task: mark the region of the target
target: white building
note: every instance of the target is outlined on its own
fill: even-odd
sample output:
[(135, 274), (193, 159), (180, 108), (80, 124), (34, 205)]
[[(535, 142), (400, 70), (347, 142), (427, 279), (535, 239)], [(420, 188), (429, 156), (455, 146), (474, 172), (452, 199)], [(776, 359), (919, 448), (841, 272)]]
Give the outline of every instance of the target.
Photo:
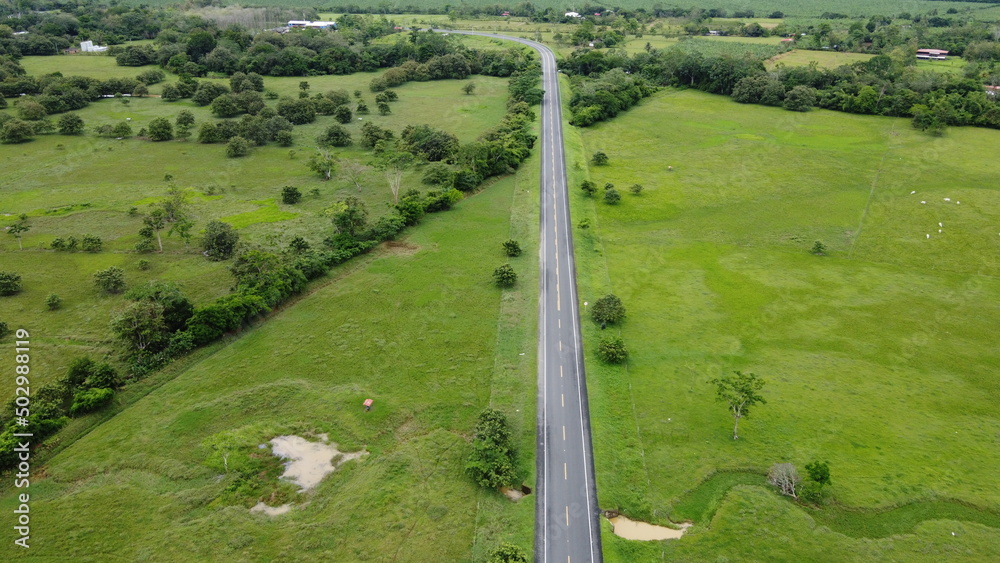
[(575, 12), (566, 12), (563, 17), (578, 18), (582, 18), (582, 17), (579, 13)]
[(107, 51), (108, 47), (106, 46), (98, 46), (93, 44), (93, 42), (88, 40), (80, 43), (81, 51), (84, 52), (102, 52)]

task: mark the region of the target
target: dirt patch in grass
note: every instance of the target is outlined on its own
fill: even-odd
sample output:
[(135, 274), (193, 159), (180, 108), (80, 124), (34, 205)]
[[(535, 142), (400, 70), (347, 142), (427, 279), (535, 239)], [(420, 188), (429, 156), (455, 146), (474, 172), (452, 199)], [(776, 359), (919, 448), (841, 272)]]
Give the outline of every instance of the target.
[(396, 255), (412, 255), (419, 251), (421, 247), (417, 245), (404, 241), (387, 241), (379, 246), (379, 251), (385, 253)]

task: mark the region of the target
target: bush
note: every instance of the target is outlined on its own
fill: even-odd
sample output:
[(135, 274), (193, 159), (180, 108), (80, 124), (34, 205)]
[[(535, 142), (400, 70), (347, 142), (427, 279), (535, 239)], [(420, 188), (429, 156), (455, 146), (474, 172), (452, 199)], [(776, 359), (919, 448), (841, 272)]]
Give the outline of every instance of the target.
[(514, 286), (517, 280), (517, 275), (513, 268), (507, 263), (496, 268), (493, 273), (493, 277), (495, 284), (499, 287), (508, 288)]
[(503, 413), (494, 409), (487, 408), (479, 414), (472, 445), (472, 450), (466, 462), (466, 471), (478, 485), (488, 488), (495, 488), (514, 484), (519, 480), (516, 464), (516, 454), (513, 448), (510, 431), (506, 417)]
[(605, 203), (611, 205), (615, 205), (620, 202), (621, 198), (621, 194), (613, 187), (605, 190), (603, 199)]
[(81, 246), (82, 250), (88, 252), (98, 252), (102, 249), (103, 243), (102, 239), (95, 235), (85, 235), (82, 237)]
[(301, 192), (298, 188), (290, 186), (285, 186), (282, 190), (282, 203), (290, 205), (297, 204), (301, 200), (302, 196)]
[(516, 257), (522, 254), (522, 250), (519, 244), (516, 240), (511, 239), (504, 242), (502, 244), (505, 254), (509, 257)]
[(507, 542), (503, 542), (489, 552), (487, 563), (529, 563), (531, 560), (521, 547)]
[(454, 180), (454, 172), (446, 165), (442, 163), (436, 163), (427, 167), (422, 179), (423, 184), (436, 185), (451, 185)]
[(810, 252), (815, 255), (826, 255), (826, 246), (822, 242), (817, 240), (814, 244)]
[(6, 322), (4, 322), (0, 321), (0, 340), (1, 340), (7, 336), (11, 331), (9, 327)]
[(0, 271), (0, 296), (8, 296), (13, 295), (21, 291), (22, 287), (22, 283), (20, 274)]
[(292, 146), (294, 142), (294, 138), (291, 131), (284, 130), (278, 132), (275, 136), (275, 141), (279, 146), (286, 147)]
[(591, 197), (595, 195), (597, 191), (596, 184), (588, 180), (584, 180), (581, 184), (581, 189), (586, 195)]
[(598, 355), (604, 362), (612, 364), (620, 364), (625, 362), (628, 357), (628, 352), (622, 339), (616, 336), (601, 337), (598, 348)]
[(140, 259), (137, 263), (137, 268), (141, 271), (148, 271), (151, 267), (151, 262), (146, 259)]
[(82, 133), (84, 129), (84, 123), (82, 118), (76, 114), (66, 114), (61, 116), (58, 122), (58, 130), (61, 135), (77, 135)]
[(76, 416), (88, 413), (96, 410), (106, 405), (112, 400), (114, 393), (113, 389), (103, 388), (92, 388), (76, 393), (73, 398), (73, 402), (69, 411), (71, 416)]
[(606, 166), (609, 162), (609, 158), (605, 152), (601, 151), (596, 151), (592, 156), (591, 160), (594, 165), (599, 166)]
[(233, 136), (228, 142), (226, 148), (226, 155), (230, 158), (234, 158), (246, 156), (249, 152), (250, 146), (250, 142), (245, 138), (238, 136)]
[(202, 246), (207, 257), (212, 260), (224, 260), (231, 257), (239, 240), (239, 235), (231, 225), (220, 221), (215, 220), (208, 223), (206, 227)]
[(625, 318), (625, 309), (620, 299), (615, 294), (609, 294), (600, 298), (596, 301), (591, 309), (592, 318), (599, 323), (616, 324)]
[(126, 284), (125, 282), (124, 271), (120, 268), (113, 266), (106, 269), (98, 271), (94, 275), (95, 284), (99, 291), (110, 294), (120, 293), (124, 291)]
[(173, 137), (173, 126), (167, 118), (160, 117), (152, 120), (150, 122), (147, 129), (147, 134), (150, 139), (154, 141), (162, 141), (171, 140)]
[(56, 310), (60, 308), (62, 303), (62, 299), (56, 294), (50, 294), (46, 299), (46, 304), (49, 310)]
[(323, 146), (345, 147), (352, 144), (352, 138), (347, 129), (340, 125), (334, 124), (327, 128), (325, 132), (317, 138), (317, 143)]
[(333, 113), (334, 118), (341, 124), (346, 124), (351, 122), (353, 117), (352, 113), (349, 107), (345, 105), (340, 105), (342, 106), (337, 106)]
[(637, 183), (632, 185), (629, 189), (632, 194), (636, 195), (640, 195), (644, 189), (642, 185)]

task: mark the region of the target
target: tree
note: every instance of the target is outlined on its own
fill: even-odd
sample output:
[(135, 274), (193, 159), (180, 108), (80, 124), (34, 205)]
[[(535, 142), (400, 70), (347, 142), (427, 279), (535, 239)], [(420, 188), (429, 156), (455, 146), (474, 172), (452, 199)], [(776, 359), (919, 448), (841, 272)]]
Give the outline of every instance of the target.
[(605, 203), (611, 205), (615, 205), (620, 202), (621, 198), (621, 194), (613, 187), (605, 190), (603, 198)]
[(821, 485), (829, 485), (832, 483), (830, 475), (829, 462), (824, 462), (815, 461), (806, 465), (805, 468), (811, 480)]
[(318, 149), (310, 158), (307, 164), (308, 168), (321, 175), (324, 180), (330, 180), (336, 168), (337, 161), (328, 149)]
[(205, 233), (202, 245), (206, 255), (210, 260), (217, 261), (227, 259), (231, 257), (239, 240), (239, 235), (231, 225), (217, 220), (210, 221), (205, 229)]
[(478, 418), (472, 445), (472, 449), (466, 463), (466, 470), (477, 484), (488, 489), (511, 485), (517, 482), (518, 476), (516, 461), (516, 453), (513, 447), (509, 426), (505, 415), (498, 410), (487, 408), (482, 411)]
[(123, 292), (126, 286), (124, 272), (121, 268), (112, 266), (104, 270), (100, 270), (94, 274), (95, 284), (98, 290), (108, 294), (114, 294)]
[(522, 252), (522, 250), (518, 242), (518, 241), (512, 239), (504, 242), (502, 244), (505, 254), (509, 257), (515, 257), (519, 256)]
[(316, 115), (316, 110), (315, 105), (310, 99), (300, 99), (284, 98), (277, 104), (277, 113), (293, 124), (298, 125), (314, 122)]
[(495, 269), (493, 273), (493, 278), (496, 285), (502, 288), (508, 288), (514, 286), (517, 281), (517, 275), (513, 268), (508, 264), (503, 264)]
[(768, 481), (775, 486), (785, 495), (797, 498), (796, 490), (801, 480), (793, 464), (789, 463), (775, 463), (768, 472)]
[(752, 373), (744, 373), (736, 370), (733, 374), (711, 380), (717, 388), (717, 401), (725, 403), (732, 413), (735, 422), (733, 433), (733, 440), (738, 439), (738, 425), (741, 418), (750, 416), (751, 407), (757, 404), (766, 404), (766, 400), (759, 393), (765, 384), (764, 380)]
[(606, 166), (609, 162), (609, 158), (607, 154), (602, 151), (596, 151), (592, 156), (592, 163), (597, 166)]
[(786, 93), (784, 103), (784, 109), (803, 112), (807, 111), (815, 105), (816, 101), (816, 90), (810, 87), (802, 85), (797, 85)]
[(467, 95), (473, 95), (477, 85), (473, 82), (468, 82), (462, 87), (462, 91)]
[(365, 122), (361, 128), (361, 145), (367, 148), (374, 148), (379, 141), (384, 140), (392, 140), (395, 134), (390, 130), (382, 128), (370, 122)]
[(340, 105), (342, 106), (337, 106), (333, 113), (335, 120), (342, 124), (347, 124), (351, 122), (353, 117), (352, 113), (350, 109), (347, 105)]
[[(162, 240), (160, 235), (160, 231), (165, 228), (166, 220), (167, 216), (165, 211), (160, 208), (155, 208), (143, 218), (144, 229), (140, 230), (140, 235), (145, 236), (155, 234), (158, 244), (160, 253), (163, 249)], [(145, 230), (147, 235), (142, 234)]]
[(391, 114), (391, 109), (388, 103), (384, 102), (378, 102), (377, 107), (379, 114), (384, 116)]
[(147, 133), (149, 138), (154, 141), (162, 141), (171, 140), (173, 137), (173, 126), (167, 118), (162, 117), (151, 120), (147, 128)]
[(530, 558), (521, 547), (507, 542), (503, 542), (489, 552), (487, 563), (530, 563)]
[(190, 111), (185, 109), (180, 111), (176, 117), (175, 121), (178, 127), (192, 127), (195, 123), (195, 118), (194, 114)]
[(83, 235), (81, 242), (81, 247), (84, 252), (98, 252), (102, 249), (103, 243), (102, 239), (97, 235)]
[(826, 255), (826, 246), (822, 242), (817, 240), (814, 244), (810, 252), (815, 255)]
[(388, 141), (379, 141), (375, 147), (375, 157), (372, 163), (377, 169), (383, 172), (393, 197), (393, 203), (398, 204), (398, 196), (404, 172), (413, 165), (416, 159), (413, 154), (403, 149), (398, 142)]
[(226, 155), (230, 158), (236, 158), (246, 156), (249, 152), (250, 146), (250, 142), (246, 139), (240, 136), (233, 136), (228, 142), (226, 148)]
[(623, 340), (617, 336), (602, 337), (598, 346), (598, 355), (605, 362), (613, 364), (620, 364), (625, 362), (628, 357), (628, 352)]
[(335, 124), (328, 127), (325, 132), (317, 138), (317, 143), (322, 146), (344, 147), (352, 145), (352, 138), (350, 133), (341, 125)]
[(23, 250), (22, 241), (23, 233), (29, 231), (31, 227), (28, 223), (28, 216), (23, 213), (18, 216), (18, 221), (12, 224), (7, 227), (7, 233), (16, 238), (19, 246), (19, 250)]
[(597, 188), (595, 183), (588, 180), (584, 180), (581, 184), (581, 190), (588, 196), (593, 197), (597, 192)]
[(21, 277), (20, 274), (10, 272), (0, 271), (0, 296), (8, 296), (13, 295), (21, 291), (22, 287)]
[(31, 140), (35, 132), (33, 127), (28, 123), (19, 119), (10, 119), (0, 125), (0, 142), (7, 144), (13, 144), (22, 143)]
[(304, 238), (300, 236), (295, 236), (291, 241), (288, 246), (293, 250), (299, 253), (307, 251), (310, 249), (310, 245)]
[(613, 294), (608, 294), (596, 300), (591, 310), (591, 316), (597, 322), (603, 324), (614, 324), (619, 322), (624, 319), (626, 312), (622, 302), (620, 298)]
[(301, 192), (298, 188), (291, 186), (285, 186), (282, 190), (282, 202), (285, 204), (292, 205), (297, 203), (301, 200), (302, 196)]
[(64, 114), (59, 118), (58, 125), (58, 130), (61, 135), (77, 135), (82, 133), (84, 129), (84, 123), (81, 117), (76, 114)]
[(356, 237), (358, 233), (363, 231), (367, 223), (367, 218), (368, 214), (363, 202), (355, 196), (349, 196), (341, 201), (331, 213), (333, 222), (339, 233), (352, 237)]
[(112, 317), (111, 324), (111, 329), (116, 338), (125, 345), (130, 353), (138, 353), (159, 348), (168, 338), (167, 328), (163, 318), (164, 307), (155, 301), (141, 300), (132, 303)]
[(56, 310), (60, 308), (62, 303), (62, 299), (58, 295), (53, 293), (49, 295), (46, 299), (46, 305), (49, 310)]
[(644, 189), (642, 185), (637, 183), (632, 185), (629, 189), (632, 194), (636, 195), (640, 195)]
[(345, 177), (354, 184), (360, 194), (362, 190), (361, 182), (367, 172), (371, 171), (371, 168), (351, 159), (342, 164), (340, 172)]

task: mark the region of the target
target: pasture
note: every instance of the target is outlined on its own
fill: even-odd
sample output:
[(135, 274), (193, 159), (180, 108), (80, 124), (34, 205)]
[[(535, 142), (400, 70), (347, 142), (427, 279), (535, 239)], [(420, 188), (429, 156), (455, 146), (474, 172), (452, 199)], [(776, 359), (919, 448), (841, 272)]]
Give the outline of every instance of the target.
[(772, 70), (780, 64), (788, 67), (807, 66), (815, 62), (819, 68), (826, 68), (831, 69), (837, 67), (871, 59), (873, 55), (856, 53), (816, 50), (794, 49), (769, 59), (764, 63), (768, 70)]
[[(695, 526), (679, 541), (635, 543), (604, 534), (608, 561), (631, 561), (663, 556), (680, 560), (820, 560), (848, 552), (858, 561), (939, 559), (992, 560), (1000, 544), (1000, 496), (993, 485), (1000, 425), (992, 400), (1000, 391), (994, 375), (1000, 363), (991, 328), (1000, 322), (1000, 193), (990, 179), (1000, 174), (1000, 163), (981, 156), (1000, 134), (986, 129), (952, 128), (940, 139), (914, 131), (906, 120), (817, 111), (801, 113), (737, 104), (726, 98), (693, 91), (665, 90), (615, 120), (567, 135), (576, 222), (589, 218), (591, 227), (575, 231), (580, 300), (591, 300), (611, 291), (621, 297), (628, 312), (620, 331), (631, 354), (626, 367), (606, 366), (590, 352), (587, 362), (600, 506), (656, 522), (693, 520)], [(803, 508), (778, 496), (759, 478), (773, 463), (792, 462), (800, 469), (813, 460), (829, 460), (833, 479), (830, 508)], [(764, 404), (740, 423), (741, 439), (732, 440), (732, 419), (709, 380), (735, 370), (751, 371), (767, 379)], [(618, 206), (587, 198), (576, 186), (587, 177), (599, 186), (613, 182), (624, 195)], [(726, 471), (756, 471), (757, 481), (711, 479)], [(584, 321), (585, 346), (593, 351), (601, 330)], [(587, 157), (599, 149), (610, 155), (609, 167), (588, 166)], [(809, 252), (817, 239), (827, 246), (826, 256)], [(626, 191), (635, 182), (646, 188), (638, 197)]]
[[(125, 304), (121, 296), (99, 296), (90, 279), (95, 271), (114, 265), (124, 269), (129, 287), (154, 279), (174, 281), (197, 305), (227, 293), (232, 282), (227, 263), (208, 262), (201, 254), (198, 234), (210, 220), (223, 219), (239, 228), (242, 239), (270, 250), (283, 250), (296, 235), (318, 246), (333, 230), (322, 210), (349, 195), (363, 199), (373, 219), (384, 214), (393, 199), (382, 175), (372, 169), (363, 174), (361, 191), (341, 175), (326, 183), (305, 165), (316, 146), (315, 137), (336, 121), (330, 116), (319, 116), (315, 123), (294, 127), (295, 144), (290, 149), (272, 145), (252, 149), (247, 158), (226, 159), (224, 145), (175, 140), (157, 143), (135, 139), (112, 140), (93, 136), (94, 127), (130, 119), (135, 132), (157, 116), (172, 119), (184, 108), (196, 116), (196, 125), (214, 118), (207, 107), (198, 107), (188, 100), (169, 103), (155, 97), (130, 99), (127, 105), (111, 99), (96, 102), (78, 112), (88, 128), (83, 136), (42, 135), (25, 144), (0, 145), (0, 186), (0, 211), (6, 227), (19, 213), (28, 213), (31, 230), (23, 234), (23, 252), (12, 235), (0, 239), (1, 268), (22, 274), (24, 290), (17, 295), (0, 299), (0, 320), (30, 329), (37, 341), (47, 346), (47, 353), (36, 355), (38, 386), (62, 375), (72, 358), (88, 354), (99, 358), (113, 351), (107, 326), (112, 312)], [(475, 76), (476, 94), (468, 97), (460, 90), (466, 81), (411, 82), (396, 89), (400, 100), (392, 104), (392, 114), (359, 116), (398, 133), (409, 124), (428, 124), (453, 133), (466, 143), (502, 119), (507, 92), (506, 79)], [(163, 230), (164, 252), (145, 255), (132, 252), (142, 225), (141, 213), (165, 196), (172, 184), (185, 191), (196, 237), (190, 246)], [(99, 78), (110, 76), (122, 67), (108, 66), (109, 56), (24, 57), (25, 67), (69, 74), (78, 70)], [(376, 72), (346, 76), (308, 77), (312, 92), (361, 89), (371, 108), (375, 106), (367, 85)], [(105, 244), (102, 253), (49, 251), (53, 238), (88, 234), (100, 236)], [(299, 78), (265, 78), (265, 86), (284, 95), (297, 95)], [(369, 162), (371, 153), (357, 145), (333, 151), (343, 161)], [(305, 195), (297, 205), (281, 204), (280, 190), (288, 185), (296, 187)], [(423, 170), (418, 166), (406, 174), (403, 188), (427, 189), (420, 181)], [(64, 300), (60, 310), (47, 311), (45, 299), (54, 292)], [(6, 400), (12, 391), (12, 381), (0, 383), (0, 399)], [(356, 119), (347, 128), (357, 140), (362, 122)], [(152, 269), (139, 271), (138, 261), (149, 260)], [(146, 68), (129, 68), (132, 76)]]

